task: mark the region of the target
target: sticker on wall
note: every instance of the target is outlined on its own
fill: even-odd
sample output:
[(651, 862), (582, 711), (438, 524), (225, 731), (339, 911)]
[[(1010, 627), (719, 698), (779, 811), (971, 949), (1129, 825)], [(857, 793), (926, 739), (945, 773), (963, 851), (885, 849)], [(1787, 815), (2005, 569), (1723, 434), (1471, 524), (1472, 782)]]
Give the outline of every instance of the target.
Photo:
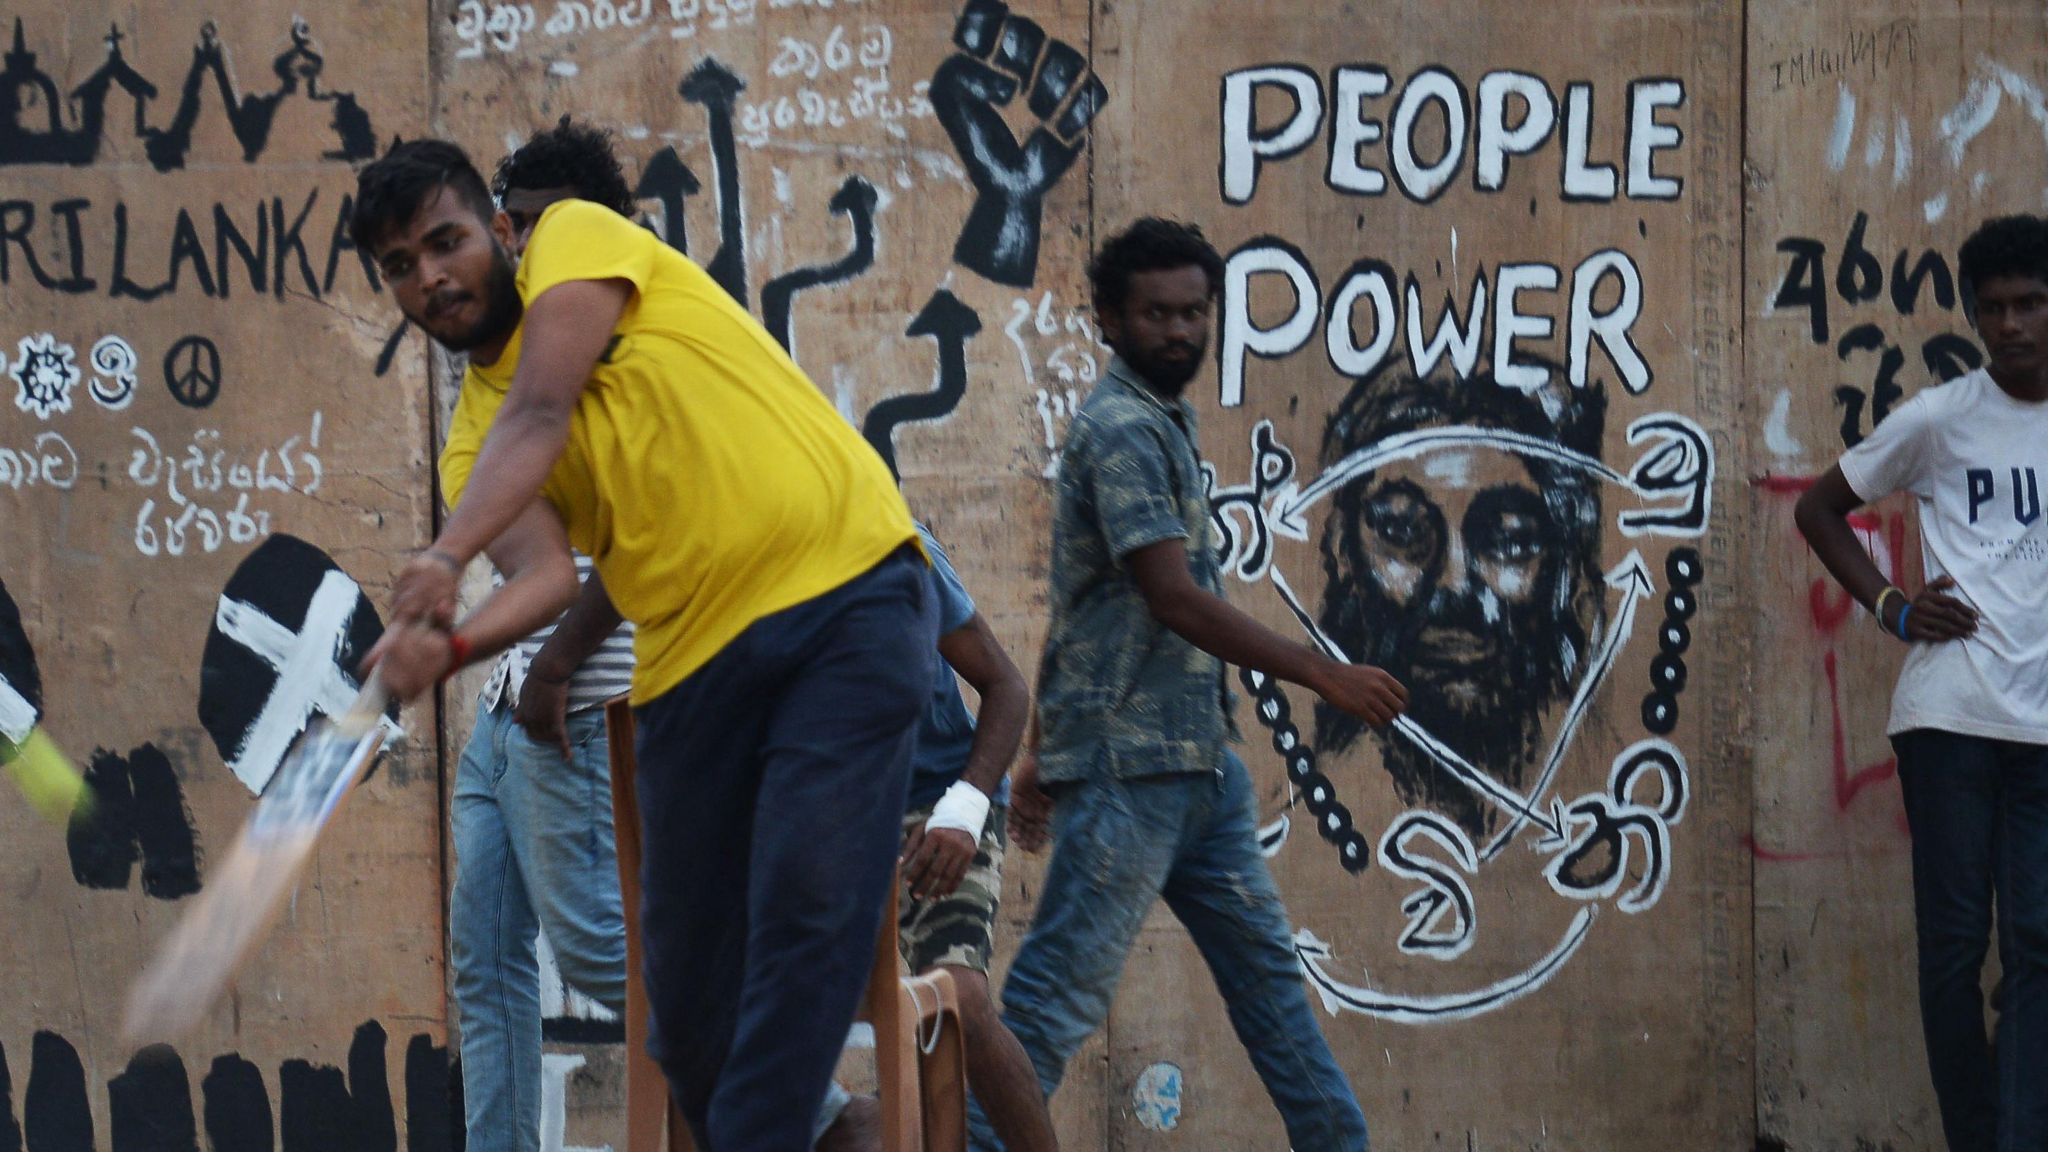
[(1142, 1071), (1134, 1084), (1131, 1097), (1133, 1114), (1141, 1126), (1150, 1131), (1160, 1132), (1171, 1131), (1178, 1126), (1184, 1107), (1184, 1075), (1182, 1069), (1172, 1063), (1160, 1062), (1149, 1066)]
[(901, 425), (941, 420), (956, 410), (968, 387), (966, 345), (982, 328), (979, 314), (944, 288), (936, 291), (905, 331), (911, 337), (929, 336), (937, 342), (939, 355), (931, 391), (893, 396), (874, 404), (861, 423), (862, 434), (882, 458), (893, 475), (900, 475), (893, 436)]
[[(977, 196), (955, 244), (954, 261), (996, 283), (1026, 288), (1035, 283), (1045, 198), (1084, 151), (1091, 124), (1109, 99), (1106, 87), (1090, 70), (1085, 51), (1047, 35), (1041, 26), (998, 0), (969, 0), (957, 21), (952, 43), (960, 50), (941, 63), (929, 87), (932, 106), (969, 175)], [(1014, 118), (1032, 126), (1021, 140), (1011, 127), (1011, 112), (1020, 94), (1024, 99)]]
[[(189, 1072), (185, 1055), (162, 1043), (139, 1049), (118, 1074), (104, 1081), (89, 1079), (76, 1045), (55, 1031), (36, 1030), (28, 1049), (15, 1048), (13, 1071), (24, 1085), (18, 1125), (10, 1089), (9, 1053), (0, 1047), (0, 1152), (17, 1152), (26, 1145), (37, 1149), (169, 1148), (229, 1150), (398, 1147), (398, 1123), (404, 1122), (408, 1149), (451, 1149), (460, 1135), (459, 1095), (452, 1118), (448, 1051), (425, 1032), (412, 1034), (403, 1051), (403, 1115), (395, 1114), (389, 1033), (371, 1020), (356, 1028), (342, 1068), (296, 1056), (280, 1062), (266, 1087), (265, 1070), (233, 1051), (195, 1059)], [(105, 1083), (104, 1111), (111, 1128), (96, 1141), (91, 1083)], [(315, 1043), (310, 1048), (324, 1054), (334, 1046)]]
[[(199, 717), (226, 763), (252, 792), (260, 795), (291, 745), (315, 715), (343, 716), (360, 687), (355, 671), (383, 632), (380, 618), (356, 581), (319, 549), (298, 538), (280, 534), (270, 537), (237, 568), (222, 592), (202, 658)], [(398, 735), (396, 702), (384, 723), (389, 737)]]

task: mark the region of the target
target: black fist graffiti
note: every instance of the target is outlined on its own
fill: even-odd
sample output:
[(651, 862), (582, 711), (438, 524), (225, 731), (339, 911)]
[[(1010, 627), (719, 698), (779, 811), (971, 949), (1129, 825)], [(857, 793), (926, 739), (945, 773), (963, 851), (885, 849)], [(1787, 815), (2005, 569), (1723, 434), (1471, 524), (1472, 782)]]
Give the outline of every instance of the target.
[[(956, 25), (953, 41), (961, 50), (940, 65), (929, 90), (934, 110), (966, 166), (978, 195), (954, 250), (954, 260), (997, 283), (1026, 288), (1035, 280), (1043, 199), (1078, 158), (1089, 126), (1109, 94), (1080, 51), (1048, 36), (1036, 23), (1014, 14), (999, 0), (969, 0)], [(1000, 112), (1028, 85), (1027, 107), (1038, 123), (1021, 145)]]

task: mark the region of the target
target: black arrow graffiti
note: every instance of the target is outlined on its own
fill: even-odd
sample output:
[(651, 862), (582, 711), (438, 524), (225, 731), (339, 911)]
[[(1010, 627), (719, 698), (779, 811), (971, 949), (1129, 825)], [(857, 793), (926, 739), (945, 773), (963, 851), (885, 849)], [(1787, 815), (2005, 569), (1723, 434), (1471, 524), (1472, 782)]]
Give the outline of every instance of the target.
[(842, 184), (829, 203), (832, 214), (850, 217), (854, 236), (853, 248), (847, 255), (832, 263), (800, 268), (768, 282), (763, 288), (762, 311), (764, 325), (782, 347), (793, 355), (791, 320), (794, 294), (801, 291), (850, 280), (873, 266), (875, 258), (875, 214), (879, 195), (872, 184), (858, 176), (850, 176)]
[(934, 391), (892, 397), (879, 402), (866, 414), (861, 433), (882, 457), (893, 475), (899, 475), (892, 436), (899, 425), (935, 420), (952, 413), (965, 393), (967, 380), (965, 345), (982, 327), (979, 314), (948, 291), (940, 288), (906, 329), (906, 336), (931, 336), (937, 340), (940, 354)]
[(665, 147), (650, 158), (634, 190), (635, 199), (658, 199), (663, 209), (663, 238), (672, 248), (687, 254), (687, 245), (684, 206), (685, 198), (700, 192), (700, 183), (673, 147)]
[(708, 57), (681, 81), (677, 92), (687, 101), (705, 106), (712, 154), (717, 171), (718, 202), (721, 240), (719, 250), (706, 267), (708, 272), (743, 308), (748, 304), (744, 227), (733, 118), (736, 97), (745, 87), (744, 81), (715, 59)]

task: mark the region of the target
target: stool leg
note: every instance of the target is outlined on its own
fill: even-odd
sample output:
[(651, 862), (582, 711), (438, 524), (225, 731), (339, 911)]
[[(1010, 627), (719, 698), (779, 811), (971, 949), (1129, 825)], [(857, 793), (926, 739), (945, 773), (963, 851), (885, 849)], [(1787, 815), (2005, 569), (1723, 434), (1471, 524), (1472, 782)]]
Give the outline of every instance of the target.
[(965, 1152), (967, 1144), (967, 1091), (966, 1048), (956, 985), (950, 974), (940, 970), (919, 978), (916, 983), (929, 987), (931, 992), (919, 995), (920, 1006), (928, 998), (932, 1003), (921, 1023), (925, 1036), (932, 1036), (930, 1051), (920, 1053), (920, 1098), (922, 1127), (927, 1152)]
[(884, 1152), (923, 1152), (919, 1118), (915, 1029), (917, 1016), (915, 1008), (907, 1005), (899, 972), (898, 939), (898, 880), (893, 877), (886, 899), (862, 1014), (874, 1029), (876, 1074)]
[(663, 1072), (647, 1050), (650, 1004), (644, 982), (640, 922), (642, 828), (637, 803), (634, 719), (629, 703), (622, 697), (608, 703), (606, 713), (618, 872), (627, 938), (626, 1043), (627, 1075), (627, 1152), (663, 1152), (664, 1141), (668, 1152), (694, 1152), (688, 1127), (676, 1109)]

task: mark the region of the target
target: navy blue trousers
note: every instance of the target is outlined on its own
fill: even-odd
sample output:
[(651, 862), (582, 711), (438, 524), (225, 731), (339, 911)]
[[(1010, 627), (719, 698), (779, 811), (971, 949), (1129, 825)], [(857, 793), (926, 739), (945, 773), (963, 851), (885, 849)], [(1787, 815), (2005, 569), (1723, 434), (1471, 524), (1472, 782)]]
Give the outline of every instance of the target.
[(652, 1018), (651, 1047), (702, 1152), (808, 1152), (811, 1130), (866, 984), (899, 846), (916, 725), (935, 679), (937, 623), (921, 557), (908, 547), (831, 593), (758, 621), (677, 687), (636, 710), (639, 799), (644, 837), (642, 930)]
[[(1930, 1069), (1950, 1152), (2041, 1152), (2048, 1147), (2048, 747), (1918, 728), (1893, 737), (1911, 833), (1921, 1012)], [(2004, 994), (1993, 1041), (1988, 1037), (1980, 983), (1994, 923), (1997, 929)]]

